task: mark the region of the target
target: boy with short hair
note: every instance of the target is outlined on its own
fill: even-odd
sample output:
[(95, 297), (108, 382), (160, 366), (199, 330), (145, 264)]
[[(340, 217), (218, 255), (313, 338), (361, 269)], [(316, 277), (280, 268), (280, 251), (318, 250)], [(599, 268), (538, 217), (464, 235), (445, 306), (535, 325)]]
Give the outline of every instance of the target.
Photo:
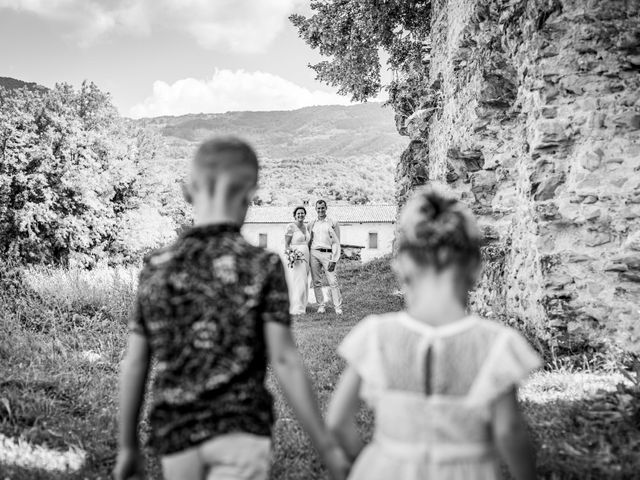
[(345, 455), (324, 426), (315, 396), (290, 331), (289, 302), (283, 267), (278, 255), (247, 243), (239, 232), (257, 185), (258, 161), (252, 149), (243, 141), (233, 138), (220, 138), (205, 142), (199, 147), (192, 164), (191, 181), (185, 189), (185, 197), (194, 207), (194, 226), (182, 234), (175, 243), (150, 255), (141, 271), (135, 308), (130, 323), (130, 336), (121, 376), (119, 453), (114, 473), (117, 480), (132, 478), (142, 474), (142, 460), (138, 445), (137, 426), (152, 355), (156, 359), (149, 416), (151, 446), (161, 457), (163, 472), (166, 480), (266, 479), (269, 465), (270, 434), (273, 422), (272, 399), (264, 384), (268, 357), (286, 396), (335, 479), (345, 478), (348, 465)]

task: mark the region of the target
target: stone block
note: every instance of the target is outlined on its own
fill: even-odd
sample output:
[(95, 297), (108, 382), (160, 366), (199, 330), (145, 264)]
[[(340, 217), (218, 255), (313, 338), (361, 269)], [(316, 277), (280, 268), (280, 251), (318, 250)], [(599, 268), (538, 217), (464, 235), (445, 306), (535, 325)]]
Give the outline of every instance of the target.
[(407, 135), (413, 140), (419, 140), (423, 139), (429, 127), (429, 121), (436, 110), (432, 108), (418, 110), (406, 119), (405, 124)]
[(606, 264), (603, 270), (606, 272), (623, 272), (628, 270), (628, 268), (625, 264), (621, 263), (609, 262), (611, 263)]
[(573, 276), (563, 273), (554, 273), (556, 274), (551, 274), (545, 278), (545, 287), (554, 290), (560, 290), (564, 289), (567, 285), (575, 283)]
[(601, 164), (604, 156), (604, 152), (599, 148), (595, 148), (594, 150), (586, 152), (581, 156), (580, 162), (581, 166), (587, 170), (592, 171), (596, 170)]
[(628, 272), (621, 272), (619, 275), (621, 279), (633, 282), (640, 283), (640, 273), (636, 272), (630, 272), (626, 271)]
[(495, 194), (497, 186), (494, 172), (481, 170), (471, 174), (471, 191), (473, 192), (476, 202), (485, 204), (491, 201)]
[(556, 189), (565, 182), (565, 177), (564, 173), (557, 173), (551, 175), (546, 178), (535, 188), (534, 199), (540, 201), (549, 200), (555, 197)]
[(593, 206), (595, 207), (588, 207), (584, 208), (583, 213), (583, 215), (586, 221), (594, 221), (598, 219), (603, 215), (601, 207), (597, 207)]
[(542, 202), (535, 205), (535, 209), (538, 216), (541, 220), (547, 220), (545, 221), (554, 220), (560, 218), (558, 204), (552, 201), (548, 201), (546, 202)]
[(640, 251), (640, 231), (637, 231), (630, 235), (629, 235), (625, 242), (624, 241), (623, 247), (626, 249), (634, 251)]
[(627, 127), (631, 129), (635, 130), (640, 128), (640, 114), (633, 112), (625, 112), (619, 114), (612, 118), (612, 120), (615, 125)]
[(503, 212), (512, 211), (516, 209), (520, 202), (520, 201), (517, 189), (515, 186), (512, 186), (507, 188), (500, 188), (497, 192), (492, 201), (492, 207), (495, 212)]
[(613, 240), (610, 234), (606, 232), (588, 231), (584, 236), (584, 241), (587, 246), (591, 247), (595, 247), (609, 243)]
[(640, 208), (638, 208), (626, 207), (619, 212), (620, 216), (627, 220), (632, 220), (638, 218), (640, 218)]
[(477, 148), (469, 148), (464, 150), (454, 147), (447, 150), (447, 157), (452, 160), (463, 163), (467, 171), (474, 172), (482, 169), (484, 162), (484, 157), (481, 150)]
[(568, 141), (565, 126), (563, 123), (553, 120), (542, 120), (537, 122), (535, 126), (531, 143), (531, 150), (535, 151), (558, 146)]

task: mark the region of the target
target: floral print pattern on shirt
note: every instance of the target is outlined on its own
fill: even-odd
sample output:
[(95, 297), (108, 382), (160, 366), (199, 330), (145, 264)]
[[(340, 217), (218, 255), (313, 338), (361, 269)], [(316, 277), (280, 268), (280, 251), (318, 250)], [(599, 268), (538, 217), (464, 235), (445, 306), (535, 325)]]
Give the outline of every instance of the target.
[(267, 352), (263, 328), (266, 321), (290, 326), (289, 302), (283, 265), (278, 255), (248, 244), (241, 236), (238, 225), (199, 225), (183, 233), (173, 245), (153, 253), (146, 260), (140, 276), (136, 305), (130, 323), (130, 330), (146, 336), (152, 353), (154, 368), (152, 373), (149, 416), (150, 432), (149, 444), (160, 454), (178, 452), (223, 433), (243, 432), (270, 436), (273, 420), (272, 399), (264, 384), (267, 365)]

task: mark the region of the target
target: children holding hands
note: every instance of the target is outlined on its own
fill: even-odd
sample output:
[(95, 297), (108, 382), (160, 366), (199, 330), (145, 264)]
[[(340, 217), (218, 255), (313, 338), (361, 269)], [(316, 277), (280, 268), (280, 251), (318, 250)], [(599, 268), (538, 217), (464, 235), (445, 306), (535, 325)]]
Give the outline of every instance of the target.
[[(258, 160), (251, 147), (237, 138), (219, 138), (202, 143), (194, 158), (185, 196), (194, 208), (194, 224), (172, 244), (147, 257), (140, 278), (120, 384), (119, 452), (113, 476), (118, 480), (142, 478), (143, 472), (137, 429), (148, 377), (150, 377), (149, 444), (161, 458), (163, 474), (166, 480), (267, 479), (270, 462), (270, 438), (273, 421), (272, 399), (264, 384), (268, 360), (286, 397), (334, 479), (369, 480), (488, 480), (500, 478), (498, 461), (501, 457), (517, 480), (535, 479), (534, 455), (517, 401), (517, 386), (541, 361), (522, 336), (510, 328), (467, 314), (467, 297), (481, 270), (480, 233), (471, 213), (459, 202), (430, 187), (419, 189), (401, 212), (394, 267), (405, 294), (406, 311), (367, 316), (345, 337), (337, 352), (348, 362), (331, 402), (325, 427), (313, 390), (291, 333), (288, 292), (283, 266), (278, 255), (248, 244), (239, 233), (258, 180)], [(376, 422), (373, 440), (365, 447), (354, 423), (361, 398), (374, 410)]]

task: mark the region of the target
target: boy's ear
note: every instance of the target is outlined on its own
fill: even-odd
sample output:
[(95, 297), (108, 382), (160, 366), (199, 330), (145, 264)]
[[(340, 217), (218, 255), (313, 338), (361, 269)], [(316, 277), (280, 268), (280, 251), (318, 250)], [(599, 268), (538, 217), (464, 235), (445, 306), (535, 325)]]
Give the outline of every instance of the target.
[(181, 185), (182, 192), (184, 200), (189, 204), (193, 204), (193, 202), (192, 185), (186, 181), (183, 181)]
[(254, 199), (256, 196), (258, 190), (258, 186), (257, 185), (252, 187), (247, 191), (246, 197), (247, 201), (248, 204), (252, 204)]

